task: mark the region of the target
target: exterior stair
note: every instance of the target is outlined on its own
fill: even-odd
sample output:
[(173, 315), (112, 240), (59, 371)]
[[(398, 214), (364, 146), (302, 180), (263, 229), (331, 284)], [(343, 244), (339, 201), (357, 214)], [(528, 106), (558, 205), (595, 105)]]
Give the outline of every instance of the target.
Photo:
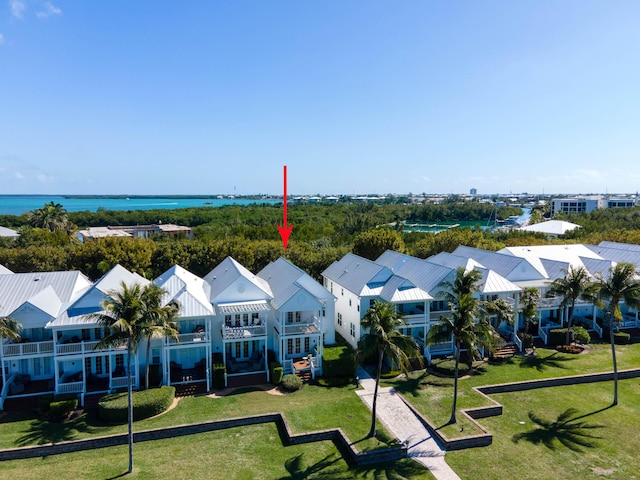
[(491, 359), (498, 360), (505, 360), (512, 357), (518, 353), (518, 347), (514, 344), (508, 344), (510, 345), (505, 345), (499, 349), (494, 352)]

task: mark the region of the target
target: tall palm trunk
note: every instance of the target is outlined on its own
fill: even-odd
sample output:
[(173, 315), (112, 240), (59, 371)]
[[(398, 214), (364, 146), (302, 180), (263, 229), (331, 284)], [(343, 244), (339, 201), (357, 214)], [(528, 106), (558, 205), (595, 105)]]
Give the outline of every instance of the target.
[(377, 418), (376, 414), (377, 404), (377, 398), (379, 383), (381, 377), (381, 373), (384, 355), (384, 349), (379, 349), (378, 367), (376, 375), (376, 380), (374, 389), (374, 393), (372, 407), (372, 418), (371, 427), (369, 432), (367, 436), (369, 438), (374, 437), (376, 433), (376, 422)]
[(132, 376), (131, 372), (132, 364), (131, 358), (132, 350), (132, 340), (130, 336), (127, 342), (127, 355), (128, 389), (128, 429), (129, 451), (129, 462), (128, 473), (132, 473), (133, 469), (133, 432), (132, 428), (133, 418), (132, 385)]
[(149, 390), (149, 376), (150, 370), (149, 363), (150, 351), (151, 337), (150, 335), (147, 339), (146, 353), (146, 357), (145, 378), (145, 390)]
[(457, 397), (458, 383), (459, 370), (460, 348), (459, 340), (456, 339), (455, 344), (455, 358), (454, 381), (454, 394), (452, 410), (451, 417), (449, 421), (450, 424), (455, 424), (456, 422)]
[(570, 333), (573, 322), (573, 317), (575, 305), (575, 299), (574, 299), (571, 304), (569, 309), (568, 316), (567, 327), (566, 340), (566, 344), (569, 345), (570, 341)]
[(612, 358), (614, 378), (614, 395), (612, 405), (613, 406), (617, 405), (618, 401), (618, 375), (616, 354), (615, 347), (614, 335), (613, 324), (615, 319), (615, 315), (616, 314), (612, 313), (610, 318), (609, 325), (609, 330)]

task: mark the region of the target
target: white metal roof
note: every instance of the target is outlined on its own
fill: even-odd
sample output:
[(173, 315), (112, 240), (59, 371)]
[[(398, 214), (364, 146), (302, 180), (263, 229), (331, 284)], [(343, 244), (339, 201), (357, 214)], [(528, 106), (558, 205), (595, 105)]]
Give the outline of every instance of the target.
[(358, 295), (362, 296), (369, 295), (370, 290), (383, 285), (393, 274), (390, 269), (377, 263), (354, 254), (349, 253), (341, 259), (331, 264), (328, 268), (324, 270), (323, 275), (337, 284)]
[(387, 266), (396, 274), (410, 280), (417, 287), (426, 292), (434, 299), (436, 290), (443, 280), (453, 274), (454, 270), (428, 261), (396, 252), (390, 251), (386, 251), (376, 261)]
[(589, 246), (589, 249), (600, 257), (616, 263), (625, 262), (634, 264), (638, 268), (640, 268), (640, 246), (636, 245), (624, 244), (613, 242), (602, 242), (597, 246)]
[(76, 298), (77, 294), (91, 285), (87, 277), (77, 271), (61, 272), (16, 273), (11, 275), (0, 275), (0, 316), (12, 316), (13, 312), (25, 303), (32, 303), (37, 308), (54, 316), (60, 313), (62, 306)]
[(16, 231), (6, 227), (2, 226), (0, 226), (0, 237), (17, 238), (21, 235)]
[(585, 267), (582, 258), (588, 258), (601, 259), (603, 258), (583, 244), (570, 244), (566, 245), (552, 245), (530, 246), (507, 247), (499, 251), (499, 253), (504, 253), (525, 259), (531, 264), (547, 278), (555, 279), (559, 273), (556, 269), (553, 276), (547, 272), (541, 260), (543, 259), (562, 262), (567, 266), (563, 269), (566, 271), (569, 265), (576, 267)]
[(560, 220), (550, 220), (543, 222), (529, 225), (519, 228), (519, 230), (543, 233), (547, 235), (563, 235), (568, 232), (580, 227), (580, 225)]
[(239, 278), (243, 278), (265, 293), (268, 297), (273, 297), (269, 284), (264, 280), (256, 276), (230, 256), (225, 259), (203, 278), (210, 286), (210, 301), (214, 304), (217, 297)]
[(11, 274), (13, 274), (13, 272), (9, 269), (0, 264), (0, 275)]
[(494, 271), (510, 281), (518, 283), (525, 281), (541, 280), (547, 277), (525, 259), (511, 254), (504, 249), (498, 252), (493, 252), (460, 245), (452, 254), (475, 259), (485, 267)]
[(213, 315), (214, 311), (213, 307), (209, 301), (209, 296), (210, 286), (201, 278), (193, 274), (180, 266), (175, 265), (155, 279), (154, 283), (167, 291), (165, 298), (165, 303), (175, 299), (180, 305), (179, 317), (196, 317)]
[(297, 293), (302, 290), (306, 292), (320, 301), (325, 302), (336, 299), (332, 294), (301, 269), (282, 257), (279, 257), (276, 261), (269, 264), (258, 273), (258, 276), (264, 280), (269, 284), (273, 296), (272, 303), (275, 309), (278, 309)]

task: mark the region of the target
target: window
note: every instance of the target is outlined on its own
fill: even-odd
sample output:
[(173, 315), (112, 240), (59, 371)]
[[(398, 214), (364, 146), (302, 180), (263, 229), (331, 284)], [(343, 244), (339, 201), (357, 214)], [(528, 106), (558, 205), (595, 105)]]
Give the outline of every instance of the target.
[(350, 332), (351, 336), (355, 338), (355, 325), (352, 323), (350, 323)]
[(151, 363), (155, 365), (160, 364), (160, 349), (158, 348), (153, 348), (152, 351), (152, 359)]
[(293, 323), (294, 313), (292, 312), (287, 312), (287, 323)]
[(232, 323), (232, 315), (225, 315), (225, 325), (229, 327), (231, 327)]
[(351, 308), (352, 304), (352, 300), (353, 299), (349, 298), (349, 305)]
[(85, 371), (88, 375), (89, 374), (92, 372), (91, 365), (91, 359), (90, 357), (86, 357), (84, 362), (85, 364)]
[(295, 353), (300, 353), (301, 349), (301, 342), (300, 337), (296, 337), (298, 338), (295, 338)]
[(296, 313), (295, 311), (295, 319), (296, 323), (300, 323), (301, 321), (301, 312), (297, 311)]
[(294, 354), (293, 353), (293, 339), (289, 338), (287, 341), (287, 351), (288, 355)]
[(243, 324), (244, 326), (248, 326), (249, 320), (249, 315), (250, 314), (247, 313), (243, 314)]
[(369, 302), (369, 308), (372, 308), (374, 305), (375, 301), (374, 299), (370, 299)]
[(235, 358), (240, 358), (241, 356), (242, 351), (241, 348), (241, 343), (239, 342), (235, 342)]
[(253, 314), (252, 312), (252, 324), (256, 324), (259, 323), (259, 316), (258, 312), (254, 312)]
[(124, 354), (117, 354), (115, 358), (115, 364), (116, 370), (119, 369), (124, 369)]
[(249, 357), (249, 342), (243, 342), (243, 357), (245, 358)]
[(304, 350), (305, 352), (309, 352), (310, 350), (310, 341), (309, 337), (305, 337), (304, 340)]
[(345, 289), (341, 288), (341, 295), (344, 296), (344, 290)]
[(96, 374), (101, 374), (106, 372), (103, 372), (103, 366), (102, 357), (98, 356), (100, 357), (96, 357), (95, 364), (96, 362)]
[(236, 314), (235, 317), (235, 325), (236, 327), (240, 327), (241, 325), (241, 316), (240, 314)]
[(82, 341), (89, 341), (90, 339), (90, 329), (82, 329), (81, 333), (82, 339)]
[(321, 312), (321, 316), (324, 317), (326, 317), (326, 307), (323, 307)]
[(342, 320), (342, 314), (340, 313), (339, 312), (337, 316), (338, 322), (338, 323), (341, 327), (343, 323)]

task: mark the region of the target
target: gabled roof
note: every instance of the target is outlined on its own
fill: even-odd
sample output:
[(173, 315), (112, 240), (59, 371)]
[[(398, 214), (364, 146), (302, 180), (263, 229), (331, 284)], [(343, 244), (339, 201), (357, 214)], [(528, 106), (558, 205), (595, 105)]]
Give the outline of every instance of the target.
[(333, 300), (335, 297), (327, 290), (301, 269), (282, 257), (280, 257), (275, 262), (271, 262), (258, 273), (258, 277), (264, 280), (269, 284), (273, 297), (271, 302), (274, 308), (278, 309), (297, 293), (301, 291), (306, 292), (320, 301)]
[(164, 301), (165, 304), (172, 300), (177, 301), (180, 306), (179, 317), (191, 317), (208, 316), (214, 314), (214, 310), (209, 300), (210, 286), (201, 278), (193, 274), (180, 266), (175, 265), (155, 279), (154, 283), (167, 291)]
[(465, 271), (475, 268), (485, 268), (482, 264), (473, 259), (460, 256), (447, 252), (441, 252), (426, 259), (428, 262), (438, 264), (450, 268), (457, 269), (461, 267), (465, 268)]
[(563, 235), (568, 232), (580, 227), (581, 226), (573, 223), (560, 220), (551, 220), (535, 224), (529, 225), (519, 228), (519, 230), (535, 232), (542, 233), (549, 235)]
[(66, 272), (51, 272), (17, 273), (9, 275), (0, 275), (0, 316), (12, 316), (13, 312), (23, 305), (29, 303), (53, 318), (59, 315), (64, 305), (76, 299), (79, 294), (92, 284), (87, 277), (77, 271), (70, 271)]
[(403, 277), (410, 281), (418, 288), (429, 294), (430, 299), (434, 298), (439, 285), (449, 276), (453, 274), (454, 270), (450, 268), (390, 250), (386, 250), (376, 261), (386, 266), (391, 269), (394, 273)]
[(640, 246), (638, 245), (625, 244), (614, 242), (602, 242), (597, 246), (588, 246), (589, 249), (600, 257), (617, 263), (623, 262), (632, 263), (638, 268), (640, 268)]
[[(567, 245), (550, 245), (507, 247), (498, 252), (508, 254), (525, 259), (530, 263), (548, 279), (562, 278), (564, 275), (561, 270), (567, 271), (569, 266), (578, 267), (584, 267), (583, 258), (603, 259), (584, 244), (571, 244)], [(543, 259), (549, 261), (562, 262), (563, 266), (554, 268), (547, 262), (543, 264)], [(552, 271), (547, 272), (545, 268), (545, 264), (549, 266)]]
[(255, 275), (231, 257), (226, 258), (203, 278), (210, 286), (210, 302), (215, 304), (216, 298), (238, 279), (243, 278), (265, 293), (268, 297), (273, 297), (269, 284), (265, 281)]
[(494, 294), (512, 292), (517, 292), (522, 290), (520, 287), (506, 279), (497, 273), (491, 270), (483, 268), (477, 268), (482, 274), (482, 278), (480, 288), (480, 292), (483, 294)]
[[(90, 313), (99, 312), (102, 308), (102, 301), (107, 298), (110, 292), (119, 290), (123, 282), (130, 287), (136, 284), (143, 286), (149, 285), (150, 281), (137, 274), (129, 271), (120, 265), (116, 265), (95, 283), (84, 291), (79, 299), (69, 306), (68, 313), (69, 317), (75, 317)], [(71, 324), (62, 319), (58, 319), (50, 324), (51, 327)]]
[(349, 253), (341, 259), (332, 263), (322, 274), (326, 277), (350, 291), (360, 296), (364, 295), (363, 291), (367, 288), (369, 289), (383, 286), (393, 274), (390, 269), (377, 263), (351, 253)]
[(543, 280), (547, 278), (527, 260), (504, 251), (494, 252), (488, 251), (466, 246), (460, 246), (452, 253), (455, 255), (471, 258), (477, 261), (485, 267), (494, 271), (510, 281), (515, 282)]
[(9, 269), (0, 264), (0, 275), (11, 274), (13, 274), (13, 272)]
[(411, 282), (405, 278), (401, 277), (397, 275), (393, 275), (385, 284), (381, 289), (379, 295), (383, 300), (396, 303), (413, 301), (422, 302), (426, 300), (431, 300), (433, 297), (423, 290), (417, 287)]

